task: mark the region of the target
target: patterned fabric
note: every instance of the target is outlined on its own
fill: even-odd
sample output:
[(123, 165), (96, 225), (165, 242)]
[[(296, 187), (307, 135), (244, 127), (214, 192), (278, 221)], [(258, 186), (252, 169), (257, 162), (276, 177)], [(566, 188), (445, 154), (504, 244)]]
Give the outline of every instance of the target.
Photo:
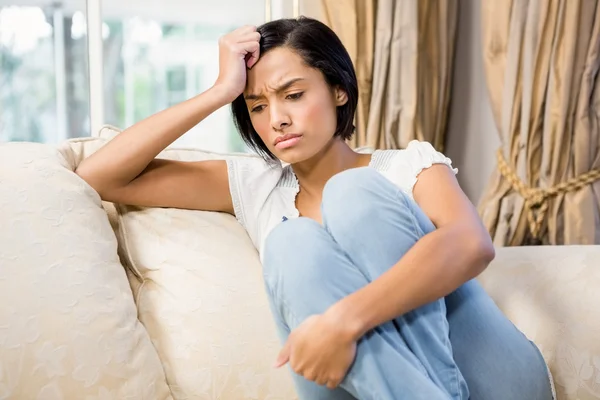
[(146, 327), (163, 363), (167, 378), (175, 399), (291, 399), (296, 398), (287, 369), (276, 370), (272, 367), (280, 347), (267, 303), (258, 256), (244, 230), (233, 217), (224, 214), (153, 208), (119, 207), (120, 217), (119, 223), (125, 261), (139, 277), (140, 284), (135, 293), (140, 320)]
[(554, 380), (559, 400), (585, 400), (600, 399), (600, 261), (600, 246), (542, 246), (538, 247), (507, 247), (498, 249), (496, 259), (480, 277), (480, 282), (507, 316), (539, 347), (550, 367)]
[(65, 159), (53, 147), (33, 144), (8, 143), (0, 145), (0, 319), (0, 399), (37, 399), (41, 400), (76, 399), (88, 400), (99, 399), (172, 399), (161, 363), (146, 331), (139, 321), (126, 275), (117, 255), (117, 242), (97, 194), (71, 171)]
[[(130, 270), (130, 278), (138, 307), (139, 318), (148, 331), (162, 362), (174, 399), (275, 400), (297, 399), (289, 371), (285, 368), (277, 370), (272, 367), (280, 348), (263, 285), (261, 268), (257, 253), (247, 234), (234, 217), (225, 214), (182, 210), (117, 206), (117, 219), (113, 221), (120, 243), (123, 261)], [(223, 157), (214, 153), (184, 150), (166, 150), (160, 157), (187, 161)], [(80, 153), (90, 154), (102, 140), (80, 140), (70, 143), (76, 151), (74, 162), (78, 162)]]

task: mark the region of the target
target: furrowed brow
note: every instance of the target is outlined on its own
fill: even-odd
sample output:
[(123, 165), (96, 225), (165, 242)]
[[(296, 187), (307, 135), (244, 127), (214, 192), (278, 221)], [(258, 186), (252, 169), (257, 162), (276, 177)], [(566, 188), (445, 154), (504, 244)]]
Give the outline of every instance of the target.
[[(277, 93), (284, 91), (290, 87), (296, 82), (304, 80), (304, 78), (295, 78), (285, 82), (274, 90)], [(244, 96), (245, 100), (255, 100), (260, 98), (263, 96), (260, 94), (249, 94)]]

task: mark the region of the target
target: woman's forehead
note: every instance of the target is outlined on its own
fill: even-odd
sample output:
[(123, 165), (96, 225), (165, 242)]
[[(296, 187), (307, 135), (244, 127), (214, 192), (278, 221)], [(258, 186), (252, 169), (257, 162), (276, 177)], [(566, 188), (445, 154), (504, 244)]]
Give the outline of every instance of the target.
[(252, 68), (248, 70), (247, 83), (245, 93), (257, 93), (265, 89), (275, 89), (284, 84), (291, 79), (302, 78), (307, 81), (313, 78), (314, 71), (304, 63), (301, 57), (295, 52), (287, 48), (278, 48), (270, 51), (260, 57), (258, 61)]

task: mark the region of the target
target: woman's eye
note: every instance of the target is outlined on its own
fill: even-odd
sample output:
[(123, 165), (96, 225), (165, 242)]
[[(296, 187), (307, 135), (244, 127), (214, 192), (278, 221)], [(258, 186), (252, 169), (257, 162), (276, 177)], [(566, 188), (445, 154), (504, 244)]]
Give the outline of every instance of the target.
[(264, 107), (263, 105), (258, 105), (260, 106), (253, 107), (251, 110), (251, 112), (258, 112), (262, 111)]
[(286, 97), (287, 99), (292, 100), (296, 100), (300, 98), (303, 94), (303, 92), (297, 92), (299, 93), (290, 94), (287, 96)]

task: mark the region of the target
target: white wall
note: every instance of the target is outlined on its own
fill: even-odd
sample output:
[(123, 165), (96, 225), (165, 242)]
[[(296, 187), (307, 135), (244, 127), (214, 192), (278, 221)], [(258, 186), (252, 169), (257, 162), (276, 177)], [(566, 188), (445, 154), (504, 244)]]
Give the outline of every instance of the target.
[(473, 203), (477, 204), (487, 183), (491, 173), (495, 168), (495, 152), (500, 144), (495, 123), (490, 106), (483, 64), (483, 56), (481, 38), (481, 24), (480, 20), (481, 8), (481, 0), (458, 0), (460, 5), (452, 91), (445, 153), (459, 170), (458, 179), (461, 186)]

